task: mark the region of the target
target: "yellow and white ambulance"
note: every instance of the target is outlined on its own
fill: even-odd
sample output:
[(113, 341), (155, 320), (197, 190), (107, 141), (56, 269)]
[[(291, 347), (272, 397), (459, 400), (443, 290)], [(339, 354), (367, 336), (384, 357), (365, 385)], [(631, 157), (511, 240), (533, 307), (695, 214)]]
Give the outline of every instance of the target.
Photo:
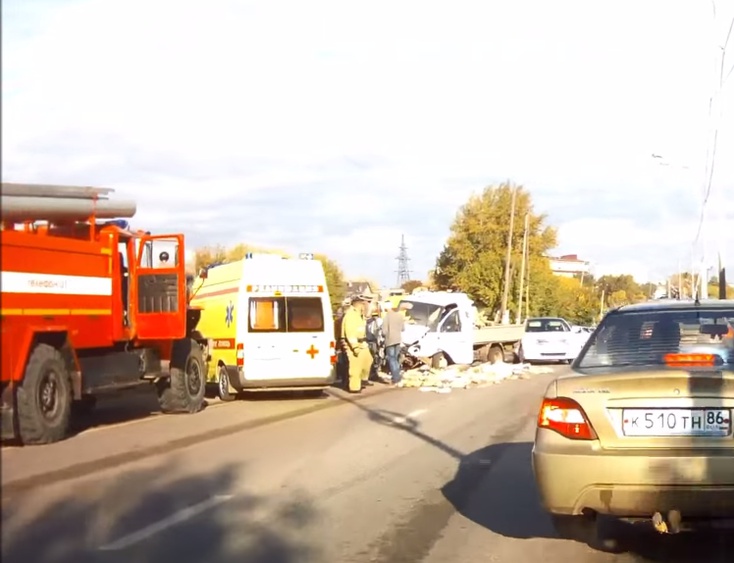
[(243, 391), (289, 390), (320, 391), (334, 383), (336, 357), (331, 305), (323, 267), (320, 261), (309, 258), (290, 259), (274, 255), (248, 254), (244, 259), (210, 267), (201, 273), (193, 288), (192, 306), (201, 309), (201, 318), (196, 328), (213, 340), (207, 382), (209, 386), (216, 385), (218, 396), (225, 401), (230, 401)]

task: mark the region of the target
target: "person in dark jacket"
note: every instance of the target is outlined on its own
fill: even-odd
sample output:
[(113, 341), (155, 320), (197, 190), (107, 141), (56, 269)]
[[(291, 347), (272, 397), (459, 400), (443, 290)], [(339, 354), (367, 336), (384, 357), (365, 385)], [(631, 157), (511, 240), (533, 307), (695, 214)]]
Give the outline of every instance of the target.
[(335, 367), (336, 369), (336, 384), (347, 384), (349, 365), (346, 350), (346, 346), (342, 338), (342, 323), (345, 307), (341, 306), (337, 310), (334, 316), (334, 325), (337, 362)]
[(402, 375), (400, 367), (400, 350), (402, 342), (402, 333), (405, 324), (405, 320), (401, 312), (398, 311), (397, 304), (385, 315), (382, 326), (382, 330), (385, 340), (385, 350), (389, 369), (393, 385), (402, 385)]
[(367, 321), (366, 330), (366, 335), (367, 341), (373, 360), (369, 375), (370, 380), (374, 381), (378, 380), (379, 371), (382, 364), (383, 350), (383, 344), (384, 338), (382, 332), (382, 322), (380, 306), (376, 304), (373, 309), (370, 317)]

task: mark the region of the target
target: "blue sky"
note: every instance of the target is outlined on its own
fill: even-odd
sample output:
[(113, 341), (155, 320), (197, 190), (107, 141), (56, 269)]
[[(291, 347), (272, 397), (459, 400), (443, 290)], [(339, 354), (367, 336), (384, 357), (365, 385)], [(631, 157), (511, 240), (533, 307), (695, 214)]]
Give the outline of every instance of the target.
[[(717, 0), (718, 19), (713, 21), (710, 3), (699, 0), (534, 1), (518, 0), (437, 1), (247, 0), (4, 0), (3, 5), (2, 180), (110, 186), (138, 200), (136, 224), (159, 231), (184, 231), (193, 245), (246, 242), (303, 251), (323, 251), (339, 260), (349, 276), (365, 275), (392, 285), (401, 233), (405, 235), (416, 276), (423, 277), (441, 248), (456, 210), (474, 190), (508, 178), (529, 188), (537, 205), (559, 229), (559, 253), (575, 253), (591, 261), (597, 273), (631, 273), (642, 280), (675, 272), (679, 260), (689, 265), (702, 195), (707, 141), (709, 137), (708, 102), (715, 83), (716, 45), (722, 45), (734, 12), (734, 0)], [(709, 248), (722, 239), (727, 262), (734, 273), (734, 74), (723, 89), (714, 184)], [(734, 64), (734, 37), (730, 42), (726, 70)]]

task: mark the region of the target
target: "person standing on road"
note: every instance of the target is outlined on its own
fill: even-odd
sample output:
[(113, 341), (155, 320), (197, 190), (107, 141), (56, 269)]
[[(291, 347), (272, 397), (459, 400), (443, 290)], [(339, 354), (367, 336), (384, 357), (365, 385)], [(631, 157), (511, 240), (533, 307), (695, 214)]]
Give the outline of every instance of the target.
[[(382, 318), (379, 303), (376, 303), (373, 308), (370, 317), (367, 321), (366, 332), (368, 346), (373, 359), (370, 371), (370, 379), (374, 381), (378, 379), (379, 370), (382, 362), (382, 356), (383, 338), (381, 326), (382, 326)], [(371, 380), (368, 384), (371, 385)]]
[(345, 346), (342, 340), (342, 322), (346, 306), (343, 303), (337, 310), (334, 316), (334, 337), (336, 345), (336, 351), (337, 361), (335, 366), (336, 372), (336, 382), (339, 384), (345, 383), (348, 376), (348, 362), (346, 356)]
[(384, 318), (382, 328), (385, 341), (385, 350), (389, 369), (391, 376), (392, 384), (397, 385), (401, 383), (402, 377), (399, 361), (400, 348), (402, 343), (402, 332), (404, 328), (405, 319), (398, 309), (396, 303), (387, 313)]
[(367, 301), (364, 296), (358, 295), (352, 299), (352, 303), (345, 313), (342, 320), (342, 337), (349, 364), (348, 389), (349, 393), (360, 393), (365, 386), (368, 379), (372, 361), (372, 357), (369, 351), (366, 340), (366, 322), (364, 311)]

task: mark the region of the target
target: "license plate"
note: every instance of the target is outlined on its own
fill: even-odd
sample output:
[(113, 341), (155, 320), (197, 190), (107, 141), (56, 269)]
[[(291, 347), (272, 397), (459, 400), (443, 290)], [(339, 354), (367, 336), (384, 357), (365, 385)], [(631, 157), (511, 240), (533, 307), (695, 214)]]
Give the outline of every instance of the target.
[(623, 409), (623, 431), (626, 436), (702, 436), (723, 437), (731, 434), (731, 414), (729, 409)]

